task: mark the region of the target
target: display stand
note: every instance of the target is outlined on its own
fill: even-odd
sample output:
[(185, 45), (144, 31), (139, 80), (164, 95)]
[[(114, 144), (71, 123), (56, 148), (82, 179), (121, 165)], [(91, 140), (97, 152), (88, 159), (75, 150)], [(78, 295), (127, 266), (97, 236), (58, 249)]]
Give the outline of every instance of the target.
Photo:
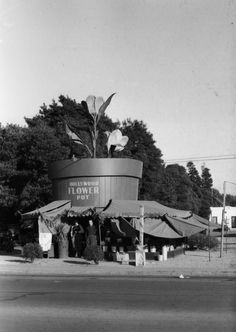
[(123, 265), (128, 265), (129, 263), (129, 255), (128, 253), (120, 252), (116, 252), (114, 253), (114, 252), (112, 253), (113, 261), (114, 261), (118, 262)]
[(143, 251), (139, 250), (135, 250), (137, 251), (128, 251), (129, 257), (129, 263), (134, 264), (136, 266), (142, 265), (144, 266), (146, 262), (145, 253), (144, 249)]

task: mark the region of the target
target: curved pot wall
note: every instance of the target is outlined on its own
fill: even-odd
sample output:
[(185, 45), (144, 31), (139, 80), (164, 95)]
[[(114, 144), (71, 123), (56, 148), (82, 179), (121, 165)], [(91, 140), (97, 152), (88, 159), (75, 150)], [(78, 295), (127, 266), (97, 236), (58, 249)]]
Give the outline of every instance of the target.
[(49, 176), (52, 180), (53, 186), (53, 200), (71, 200), (73, 206), (88, 206), (105, 207), (108, 203), (110, 199), (130, 200), (134, 200), (138, 199), (138, 192), (139, 180), (142, 176), (142, 162), (134, 159), (110, 158), (98, 158), (94, 159), (83, 159), (74, 161), (70, 160), (57, 161), (50, 165), (49, 172)]

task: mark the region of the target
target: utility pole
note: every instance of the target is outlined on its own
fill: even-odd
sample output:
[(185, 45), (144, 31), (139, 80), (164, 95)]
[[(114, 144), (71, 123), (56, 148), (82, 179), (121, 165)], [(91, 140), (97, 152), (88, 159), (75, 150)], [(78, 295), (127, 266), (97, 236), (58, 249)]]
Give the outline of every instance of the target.
[(140, 206), (140, 224), (139, 239), (140, 245), (143, 249), (144, 241), (144, 206)]
[(208, 249), (209, 257), (209, 261), (211, 261), (211, 257), (210, 246), (210, 220), (208, 220)]
[(223, 186), (223, 204), (222, 215), (221, 232), (221, 241), (220, 256), (222, 259), (223, 253), (224, 237), (224, 227), (225, 213), (225, 209), (226, 193), (226, 181), (224, 181)]

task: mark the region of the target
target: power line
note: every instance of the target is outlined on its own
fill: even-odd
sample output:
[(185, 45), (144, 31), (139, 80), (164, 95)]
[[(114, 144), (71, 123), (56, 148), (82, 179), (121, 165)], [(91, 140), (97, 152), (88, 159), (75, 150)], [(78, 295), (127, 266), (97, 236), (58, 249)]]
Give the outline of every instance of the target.
[(174, 159), (170, 159), (165, 161), (165, 163), (170, 164), (168, 163), (179, 162), (197, 161), (208, 161), (225, 160), (236, 159), (236, 154), (232, 154), (230, 155), (223, 155), (215, 156), (197, 157), (193, 157)]
[(235, 183), (228, 181), (223, 181), (228, 183), (231, 184), (236, 185), (236, 183)]
[(231, 154), (217, 155), (198, 156), (185, 157), (181, 158), (172, 158), (169, 160), (189, 159), (197, 159), (212, 158), (221, 158), (236, 157), (236, 154), (234, 153)]
[[(231, 153), (229, 154), (212, 155), (209, 155), (201, 157), (202, 156), (195, 156), (182, 158), (180, 159), (193, 158), (204, 158), (219, 157), (223, 157), (236, 156), (236, 154), (234, 153)], [(171, 158), (174, 159), (178, 159), (176, 158)]]

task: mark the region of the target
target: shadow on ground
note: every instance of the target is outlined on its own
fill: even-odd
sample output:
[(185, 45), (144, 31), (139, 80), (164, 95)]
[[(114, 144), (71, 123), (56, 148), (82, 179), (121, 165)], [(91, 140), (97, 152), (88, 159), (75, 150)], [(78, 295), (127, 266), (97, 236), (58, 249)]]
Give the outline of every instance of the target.
[(6, 260), (7, 262), (16, 263), (31, 263), (31, 262), (24, 260), (16, 259), (14, 260)]
[(77, 265), (89, 265), (92, 263), (89, 262), (79, 261), (65, 260), (63, 262)]

